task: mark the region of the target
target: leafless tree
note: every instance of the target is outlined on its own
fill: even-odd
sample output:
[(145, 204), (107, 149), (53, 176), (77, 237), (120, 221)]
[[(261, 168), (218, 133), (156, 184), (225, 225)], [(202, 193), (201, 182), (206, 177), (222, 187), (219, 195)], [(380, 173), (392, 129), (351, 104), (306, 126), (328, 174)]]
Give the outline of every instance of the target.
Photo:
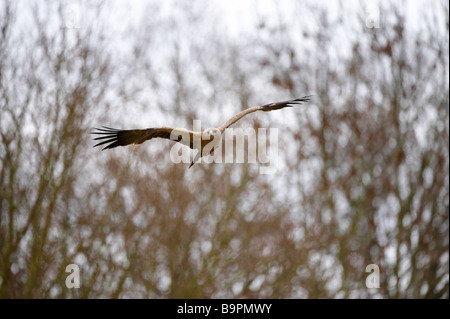
[[(449, 92), (448, 3), (427, 5), (412, 23), (396, 4), (379, 5), (379, 28), (367, 24), (367, 8), (347, 8), (334, 15), (329, 8), (297, 3), (290, 14), (280, 11), (270, 16), (261, 13), (253, 28), (233, 37), (217, 9), (204, 0), (166, 10), (163, 3), (149, 2), (139, 19), (133, 18), (133, 23), (117, 25), (119, 3), (31, 3), (4, 1), (0, 4), (0, 298), (449, 298), (449, 218)], [(168, 141), (158, 140), (102, 153), (93, 148), (89, 133), (94, 126), (105, 125), (127, 128), (164, 125), (189, 126), (194, 119), (202, 119), (203, 128), (221, 124), (223, 119), (249, 106), (314, 93), (313, 103), (269, 116), (257, 114), (238, 123), (243, 127), (279, 127), (279, 161), (276, 175), (259, 175), (259, 164), (200, 164), (187, 169), (188, 165), (170, 162)], [(366, 265), (375, 264), (380, 268), (380, 289), (366, 288)], [(66, 287), (66, 266), (73, 263), (80, 267), (80, 288)], [(81, 9), (73, 21), (71, 9)]]

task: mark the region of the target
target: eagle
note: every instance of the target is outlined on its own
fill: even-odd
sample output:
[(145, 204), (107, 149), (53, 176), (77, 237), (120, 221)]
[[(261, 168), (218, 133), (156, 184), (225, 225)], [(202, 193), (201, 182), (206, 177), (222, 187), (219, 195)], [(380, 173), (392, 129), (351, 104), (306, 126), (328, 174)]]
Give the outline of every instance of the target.
[(284, 101), (276, 102), (249, 108), (240, 112), (229, 119), (221, 126), (216, 128), (209, 128), (202, 132), (198, 132), (166, 126), (143, 129), (120, 130), (105, 126), (95, 129), (90, 133), (98, 136), (93, 139), (100, 141), (94, 147), (105, 145), (102, 150), (114, 148), (120, 146), (124, 146), (133, 144), (137, 145), (154, 138), (160, 138), (172, 140), (183, 144), (195, 150), (199, 151), (189, 167), (190, 168), (200, 157), (213, 154), (215, 147), (207, 146), (211, 141), (220, 140), (222, 135), (226, 129), (248, 114), (258, 111), (262, 111), (267, 112), (305, 103), (310, 101), (311, 94), (300, 98)]

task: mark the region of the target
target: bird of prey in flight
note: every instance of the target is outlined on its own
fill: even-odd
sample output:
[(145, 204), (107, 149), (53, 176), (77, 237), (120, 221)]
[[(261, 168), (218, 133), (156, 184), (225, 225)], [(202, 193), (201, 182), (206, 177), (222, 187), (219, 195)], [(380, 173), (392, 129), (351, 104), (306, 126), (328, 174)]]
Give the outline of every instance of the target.
[(176, 141), (188, 146), (192, 149), (196, 149), (199, 151), (189, 167), (191, 167), (200, 157), (213, 154), (214, 150), (211, 146), (207, 147), (208, 144), (216, 138), (220, 139), (224, 131), (233, 124), (248, 114), (258, 111), (264, 111), (266, 112), (281, 109), (285, 107), (291, 107), (297, 104), (305, 103), (310, 101), (310, 95), (301, 98), (262, 105), (249, 108), (235, 115), (225, 122), (222, 126), (215, 128), (210, 128), (202, 132), (197, 132), (170, 127), (160, 127), (143, 129), (121, 130), (108, 127), (97, 128), (91, 134), (100, 135), (93, 140), (100, 140), (94, 147), (107, 144), (102, 150), (133, 144), (137, 145), (154, 138), (162, 138)]

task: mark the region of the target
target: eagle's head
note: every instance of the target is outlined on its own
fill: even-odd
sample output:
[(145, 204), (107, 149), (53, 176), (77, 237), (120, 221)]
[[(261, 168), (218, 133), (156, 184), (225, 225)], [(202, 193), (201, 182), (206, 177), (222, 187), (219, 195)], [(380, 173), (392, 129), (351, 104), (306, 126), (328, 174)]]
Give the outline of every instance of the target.
[(217, 137), (220, 137), (221, 135), (221, 133), (219, 129), (215, 128), (210, 128), (206, 130), (205, 130), (203, 138), (207, 140), (213, 140)]

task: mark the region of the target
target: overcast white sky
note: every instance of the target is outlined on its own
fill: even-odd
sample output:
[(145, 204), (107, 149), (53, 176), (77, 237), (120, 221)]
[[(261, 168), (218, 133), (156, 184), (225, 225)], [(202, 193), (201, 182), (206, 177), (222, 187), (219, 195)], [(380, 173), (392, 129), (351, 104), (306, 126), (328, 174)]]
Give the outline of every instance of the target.
[[(229, 32), (235, 35), (252, 29), (257, 22), (258, 18), (263, 16), (270, 24), (271, 20), (276, 22), (280, 16), (288, 18), (292, 16), (291, 12), (298, 7), (306, 8), (309, 6), (328, 8), (331, 16), (335, 15), (343, 9), (350, 18), (351, 11), (362, 6), (366, 7), (367, 16), (371, 15), (380, 18), (381, 26), (383, 17), (380, 17), (377, 10), (379, 3), (384, 4), (386, 1), (354, 0), (339, 1), (337, 0), (330, 1), (326, 0), (316, 1), (276, 0), (232, 0), (188, 1), (172, 0), (160, 1), (136, 0), (131, 2), (123, 0), (110, 0), (105, 3), (117, 18), (116, 24), (124, 25), (140, 21), (144, 11), (147, 15), (146, 7), (154, 5), (161, 6), (163, 14), (171, 15), (176, 14), (177, 9), (188, 6), (199, 7), (199, 10), (204, 10), (205, 14), (212, 12), (219, 15), (226, 25)], [(402, 11), (407, 11), (407, 17), (412, 26), (421, 22), (420, 15), (423, 6), (429, 6), (431, 1), (421, 0), (410, 0), (406, 1), (391, 1)], [(86, 7), (86, 0), (62, 0), (76, 10)], [(296, 17), (297, 21), (301, 23), (308, 21), (309, 17), (306, 10), (305, 15)], [(24, 1), (23, 4), (28, 5), (31, 1)]]

